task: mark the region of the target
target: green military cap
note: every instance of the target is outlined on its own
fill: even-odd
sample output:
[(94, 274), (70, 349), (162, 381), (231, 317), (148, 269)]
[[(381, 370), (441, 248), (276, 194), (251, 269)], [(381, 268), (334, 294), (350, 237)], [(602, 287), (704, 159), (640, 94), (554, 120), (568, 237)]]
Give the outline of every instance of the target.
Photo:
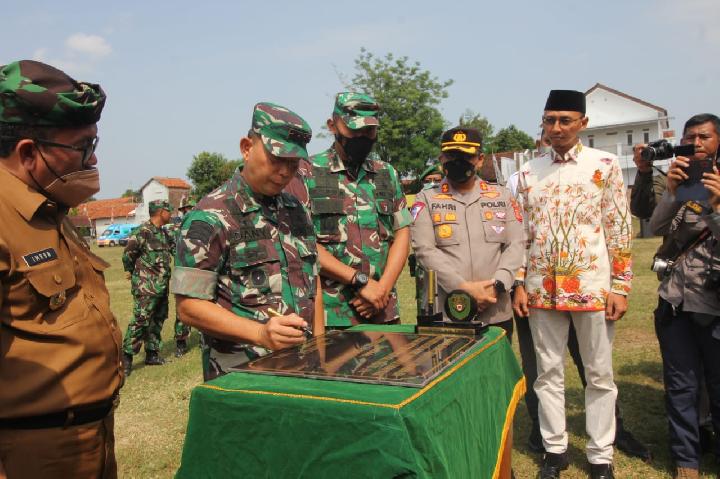
[(312, 131), (308, 123), (301, 117), (287, 108), (269, 102), (262, 102), (255, 105), (252, 120), (252, 131), (260, 136), (267, 151), (276, 157), (293, 158), (308, 158), (306, 147), (312, 136)]
[(337, 94), (333, 113), (341, 118), (349, 128), (354, 130), (370, 126), (375, 126), (379, 125), (378, 115), (379, 111), (379, 105), (372, 97), (364, 93), (348, 92), (342, 92)]
[(156, 211), (164, 209), (171, 212), (171, 207), (168, 200), (154, 200), (150, 201), (148, 206), (150, 214), (154, 214)]
[(78, 82), (63, 72), (47, 64), (30, 60), (20, 60), (0, 67), (0, 122), (36, 126), (72, 127), (94, 124), (99, 120), (107, 96), (100, 86), (96, 84)]
[(432, 174), (439, 174), (444, 177), (444, 173), (439, 163), (432, 163), (434, 164), (428, 166), (422, 173), (420, 176), (421, 181), (422, 180), (426, 177)]

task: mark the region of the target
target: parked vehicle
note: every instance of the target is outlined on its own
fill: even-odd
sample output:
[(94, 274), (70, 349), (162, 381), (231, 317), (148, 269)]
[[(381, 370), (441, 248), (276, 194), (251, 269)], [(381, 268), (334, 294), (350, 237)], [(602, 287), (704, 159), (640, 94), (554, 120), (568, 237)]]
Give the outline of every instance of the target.
[(97, 245), (100, 247), (108, 246), (110, 247), (119, 245), (123, 246), (127, 244), (128, 238), (133, 230), (140, 225), (135, 224), (110, 224), (97, 239)]

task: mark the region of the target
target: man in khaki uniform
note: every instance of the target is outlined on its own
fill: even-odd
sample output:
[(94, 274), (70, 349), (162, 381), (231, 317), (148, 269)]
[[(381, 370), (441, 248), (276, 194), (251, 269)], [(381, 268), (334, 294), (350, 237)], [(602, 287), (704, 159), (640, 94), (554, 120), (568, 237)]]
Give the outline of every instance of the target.
[(503, 187), (489, 184), (477, 177), (476, 172), (482, 165), (484, 159), (481, 150), (482, 136), (477, 129), (457, 127), (445, 132), (442, 137), (440, 162), (446, 176), (437, 187), (420, 191), (410, 211), (414, 219), (411, 228), (412, 243), (417, 260), (425, 269), (437, 271), (439, 304), (443, 304), (448, 293), (456, 289), (465, 290), (477, 300), (485, 321), (504, 328), (510, 337), (512, 333), (512, 311), (508, 292), (512, 286), (515, 273), (522, 265), (524, 250), (522, 216), (509, 191)]
[(8, 478), (113, 478), (117, 477), (114, 449), (113, 408), (123, 378), (120, 351), (122, 337), (112, 313), (103, 274), (108, 264), (92, 253), (66, 217), (67, 211), (100, 190), (96, 166), (97, 125), (106, 97), (99, 85), (77, 82), (61, 71), (40, 62), (24, 60), (0, 67), (0, 249), (0, 478), (6, 473)]

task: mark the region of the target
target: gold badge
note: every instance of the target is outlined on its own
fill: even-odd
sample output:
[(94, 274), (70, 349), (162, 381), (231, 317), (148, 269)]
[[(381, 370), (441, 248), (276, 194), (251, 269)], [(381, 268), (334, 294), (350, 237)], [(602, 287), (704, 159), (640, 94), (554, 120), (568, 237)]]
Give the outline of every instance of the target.
[(437, 223), (441, 222), (441, 214), (439, 213), (434, 213), (433, 216), (433, 222)]
[(66, 291), (63, 291), (54, 295), (49, 298), (49, 309), (53, 311), (60, 309), (64, 305), (66, 301)]
[(448, 238), (452, 236), (452, 228), (451, 226), (447, 224), (443, 224), (438, 227), (438, 236), (441, 238)]
[(496, 191), (487, 191), (481, 193), (481, 196), (487, 198), (496, 198), (500, 196), (500, 192)]
[(446, 221), (456, 221), (457, 218), (455, 213), (446, 213), (445, 218)]
[(703, 207), (698, 203), (694, 201), (688, 201), (686, 204), (688, 208), (695, 212), (697, 214), (701, 214), (703, 210)]
[(433, 196), (433, 199), (453, 199), (452, 195), (448, 194), (438, 194)]
[(458, 131), (460, 132), (456, 132), (453, 136), (453, 141), (456, 142), (465, 142), (467, 138), (466, 134), (464, 132)]
[(487, 220), (492, 220), (493, 218), (493, 213), (490, 211), (485, 211), (484, 214), (484, 218)]

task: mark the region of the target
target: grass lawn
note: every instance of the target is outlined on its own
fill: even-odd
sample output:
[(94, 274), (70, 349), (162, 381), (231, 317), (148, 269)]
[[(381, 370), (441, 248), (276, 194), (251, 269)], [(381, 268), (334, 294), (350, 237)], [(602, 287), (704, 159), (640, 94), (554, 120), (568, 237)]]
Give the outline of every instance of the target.
[[(168, 363), (161, 367), (146, 367), (142, 364), (143, 353), (136, 357), (136, 367), (121, 392), (121, 403), (116, 415), (116, 449), (120, 478), (171, 478), (179, 465), (188, 413), (190, 390), (202, 381), (197, 332), (191, 333), (191, 352), (181, 359), (174, 358), (173, 324), (175, 307), (171, 300), (170, 317), (163, 330), (164, 343), (162, 353)], [(623, 414), (628, 428), (652, 448), (656, 460), (651, 466), (617, 452), (615, 462), (617, 478), (666, 478), (671, 476), (663, 402), (661, 364), (651, 316), (656, 300), (657, 279), (649, 270), (650, 259), (659, 243), (659, 239), (640, 239), (634, 244), (636, 278), (630, 298), (630, 311), (620, 323), (616, 334), (614, 364)], [(568, 361), (566, 369), (567, 411), (572, 467), (562, 475), (567, 478), (585, 478), (583, 391), (573, 365)], [(128, 282), (124, 279), (120, 258), (121, 248), (100, 248), (95, 250), (113, 265), (105, 274), (112, 299), (112, 309), (125, 330), (133, 307)], [(512, 460), (517, 479), (536, 477), (538, 457), (527, 450), (525, 444), (530, 425), (523, 402), (518, 408), (515, 420), (515, 446)], [(404, 322), (415, 323), (414, 284), (406, 269), (398, 284)], [(713, 478), (709, 473), (702, 477)]]

